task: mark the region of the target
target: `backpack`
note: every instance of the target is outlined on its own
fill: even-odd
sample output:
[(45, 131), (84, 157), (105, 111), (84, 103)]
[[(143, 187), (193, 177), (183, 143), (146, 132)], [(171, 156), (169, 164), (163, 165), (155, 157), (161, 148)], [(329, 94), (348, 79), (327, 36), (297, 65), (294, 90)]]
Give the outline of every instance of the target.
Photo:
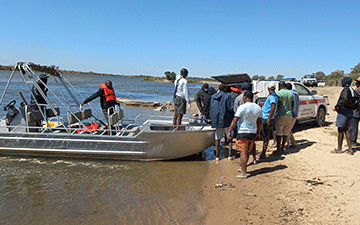
[(348, 100), (347, 107), (348, 108), (352, 110), (358, 110), (360, 106), (360, 95), (357, 93), (351, 88), (349, 88), (350, 92), (350, 96)]

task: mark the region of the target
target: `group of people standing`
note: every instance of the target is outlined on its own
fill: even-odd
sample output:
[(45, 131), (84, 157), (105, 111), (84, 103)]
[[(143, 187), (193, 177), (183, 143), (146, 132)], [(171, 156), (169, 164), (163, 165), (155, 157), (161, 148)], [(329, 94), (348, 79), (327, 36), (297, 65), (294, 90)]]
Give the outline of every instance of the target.
[[(272, 154), (284, 154), (285, 143), (289, 146), (297, 144), (292, 134), (292, 129), (295, 123), (298, 112), (299, 104), (299, 96), (293, 88), (291, 83), (279, 82), (279, 91), (275, 92), (276, 88), (276, 83), (272, 81), (268, 83), (268, 88), (269, 94), (261, 108), (257, 92), (253, 93), (251, 85), (246, 82), (242, 83), (241, 87), (228, 87), (224, 84), (220, 84), (218, 92), (214, 93), (205, 92), (211, 88), (205, 83), (197, 95), (197, 104), (200, 114), (205, 115), (205, 119), (210, 119), (211, 126), (215, 129), (215, 152), (216, 160), (220, 160), (219, 153), (220, 141), (225, 133), (225, 139), (228, 144), (229, 154), (229, 160), (233, 159), (232, 150), (232, 138), (235, 137), (235, 149), (240, 152), (240, 160), (241, 164), (240, 175), (235, 176), (238, 178), (247, 178), (246, 168), (249, 155), (252, 154), (254, 159), (253, 163), (257, 163), (261, 159), (266, 158), (266, 152), (271, 134), (277, 134), (273, 136), (277, 145), (277, 150)], [(263, 149), (258, 159), (256, 155), (255, 141), (260, 139), (261, 136), (263, 140)]]

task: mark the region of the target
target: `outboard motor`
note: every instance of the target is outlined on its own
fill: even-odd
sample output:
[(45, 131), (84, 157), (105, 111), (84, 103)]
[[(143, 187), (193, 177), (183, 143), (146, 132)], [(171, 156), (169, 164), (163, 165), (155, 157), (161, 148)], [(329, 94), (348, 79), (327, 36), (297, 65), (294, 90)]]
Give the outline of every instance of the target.
[[(15, 106), (16, 101), (14, 100), (12, 101), (4, 107), (4, 111), (7, 111), (6, 120), (6, 125), (9, 126), (13, 125), (17, 125), (19, 124), (21, 119), (22, 119), (22, 116), (19, 110)], [(12, 129), (13, 128), (9, 128), (11, 132)]]

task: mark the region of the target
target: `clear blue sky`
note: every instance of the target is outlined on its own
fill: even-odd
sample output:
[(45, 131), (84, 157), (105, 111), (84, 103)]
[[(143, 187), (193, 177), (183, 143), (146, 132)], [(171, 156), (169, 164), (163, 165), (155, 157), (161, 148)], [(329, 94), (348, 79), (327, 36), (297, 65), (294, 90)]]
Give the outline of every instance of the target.
[(142, 74), (162, 77), (165, 71), (173, 71), (177, 73), (183, 67), (187, 68), (191, 77), (208, 77), (215, 75), (246, 72), (251, 76), (255, 75), (274, 76), (281, 74), (287, 77), (300, 77), (304, 74), (322, 71), (327, 75), (336, 70), (343, 70), (347, 74), (360, 60), (360, 4), (358, 0), (349, 1), (301, 0), (297, 1), (285, 0), (273, 1), (269, 0), (223, 1), (215, 0), (200, 1), (188, 0), (177, 1), (169, 0), (146, 1), (136, 0), (119, 1), (37, 0), (18, 1), (14, 0), (0, 0), (0, 65), (10, 65), (20, 61), (32, 62), (47, 65), (55, 65), (63, 69), (133, 75)]

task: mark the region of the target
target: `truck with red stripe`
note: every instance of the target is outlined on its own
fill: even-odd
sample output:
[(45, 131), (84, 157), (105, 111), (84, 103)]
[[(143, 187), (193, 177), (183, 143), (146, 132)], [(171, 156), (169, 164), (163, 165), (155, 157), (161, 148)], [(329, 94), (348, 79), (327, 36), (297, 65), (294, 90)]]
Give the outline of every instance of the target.
[(216, 76), (211, 77), (225, 84), (230, 87), (240, 85), (244, 82), (251, 83), (253, 92), (257, 94), (259, 98), (261, 106), (262, 106), (266, 99), (269, 93), (267, 88), (270, 81), (274, 81), (276, 84), (276, 92), (279, 91), (279, 83), (282, 79), (287, 83), (291, 83), (294, 89), (298, 92), (300, 101), (299, 102), (299, 111), (297, 119), (297, 123), (303, 123), (313, 121), (319, 126), (325, 126), (325, 118), (328, 113), (327, 107), (328, 103), (327, 96), (322, 96), (318, 95), (316, 90), (311, 91), (301, 83), (296, 81), (295, 78), (289, 78), (270, 80), (264, 80), (262, 81), (258, 80), (252, 81), (249, 75), (245, 73), (241, 74), (232, 74)]
[[(296, 90), (299, 95), (299, 110), (297, 120), (298, 123), (303, 123), (313, 121), (319, 126), (325, 126), (325, 118), (328, 113), (327, 108), (328, 102), (326, 96), (317, 95), (317, 91), (315, 90), (310, 91), (309, 89), (299, 82), (294, 80), (283, 80), (287, 83), (291, 83), (294, 90)], [(258, 92), (259, 99), (261, 99), (264, 103), (268, 93), (267, 85), (270, 81), (253, 81), (252, 83), (254, 92)], [(280, 80), (273, 80), (276, 84), (276, 92), (279, 91), (279, 84)]]

